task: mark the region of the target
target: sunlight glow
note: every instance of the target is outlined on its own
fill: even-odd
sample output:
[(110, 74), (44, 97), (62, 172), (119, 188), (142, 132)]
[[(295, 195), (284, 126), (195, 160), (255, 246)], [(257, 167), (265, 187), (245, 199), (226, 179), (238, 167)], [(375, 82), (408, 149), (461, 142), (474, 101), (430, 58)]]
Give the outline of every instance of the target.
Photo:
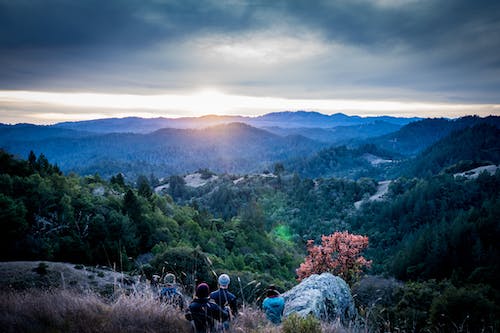
[[(44, 119), (48, 121), (93, 119), (107, 117), (115, 117), (138, 116), (147, 118), (162, 116), (198, 116), (210, 114), (221, 115), (240, 115), (255, 116), (270, 112), (290, 110), (309, 110), (329, 114), (340, 112), (365, 116), (380, 115), (438, 117), (456, 117), (470, 114), (487, 115), (500, 113), (500, 104), (463, 104), (412, 102), (373, 100), (327, 99), (291, 99), (272, 97), (261, 97), (237, 95), (231, 95), (212, 89), (204, 89), (190, 94), (173, 94), (149, 95), (81, 93), (37, 92), (33, 91), (0, 91), (0, 122), (6, 117), (5, 113), (10, 111), (4, 111), (2, 106), (9, 105), (9, 110), (31, 110), (31, 117), (39, 120)], [(50, 108), (64, 107), (64, 112), (51, 111), (46, 113), (37, 111), (39, 107)]]
[(262, 32), (245, 35), (245, 36), (232, 37), (225, 35), (217, 35), (205, 36), (194, 42), (208, 54), (218, 58), (222, 57), (227, 62), (247, 64), (249, 63), (269, 65), (287, 63), (311, 58), (326, 52), (327, 47), (320, 37), (310, 33), (297, 36), (290, 36), (279, 32), (275, 33)]

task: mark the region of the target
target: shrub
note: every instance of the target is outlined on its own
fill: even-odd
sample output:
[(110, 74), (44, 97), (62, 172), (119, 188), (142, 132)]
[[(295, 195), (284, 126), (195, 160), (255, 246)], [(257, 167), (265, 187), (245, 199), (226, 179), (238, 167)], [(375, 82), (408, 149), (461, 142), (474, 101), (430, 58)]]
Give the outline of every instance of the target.
[(37, 273), (41, 275), (46, 275), (48, 272), (47, 267), (48, 269), (48, 265), (46, 263), (42, 262), (33, 270)]
[(429, 311), (432, 300), (441, 292), (443, 286), (435, 281), (431, 280), (426, 282), (413, 282), (405, 284), (398, 292), (395, 297), (396, 303), (392, 306), (388, 308), (385, 314), (386, 321), (389, 321), (396, 327), (404, 331), (423, 331), (429, 328), (428, 324), (429, 320)]
[(313, 274), (320, 274), (325, 272), (329, 272), (342, 278), (350, 285), (357, 281), (363, 268), (371, 266), (371, 261), (366, 260), (360, 253), (368, 246), (368, 237), (351, 234), (346, 231), (344, 232), (339, 232), (326, 236), (322, 236), (322, 245), (315, 245), (313, 240), (307, 241), (307, 247), (308, 255), (297, 270), (299, 281)]
[(284, 319), (282, 325), (282, 329), (283, 333), (322, 333), (321, 325), (320, 321), (312, 315), (308, 315), (307, 317), (302, 317), (294, 313)]
[(361, 318), (365, 326), (372, 327), (386, 328), (388, 322), (391, 322), (394, 317), (388, 310), (396, 304), (401, 294), (401, 290), (405, 286), (401, 283), (393, 279), (389, 279), (377, 276), (366, 276), (353, 286), (352, 290), (353, 296)]
[(152, 266), (154, 267), (156, 272), (173, 272), (179, 280), (177, 282), (185, 286), (192, 286), (201, 281), (211, 282), (214, 281), (214, 276), (206, 255), (199, 248), (183, 247), (178, 247), (165, 249), (163, 253), (157, 255), (152, 262)]
[(453, 286), (449, 286), (442, 295), (435, 298), (432, 303), (430, 313), (430, 318), (433, 326), (439, 327), (446, 331), (471, 332), (485, 332), (494, 331), (499, 328), (500, 323), (499, 316), (499, 307), (487, 298), (487, 290), (479, 287), (457, 288)]
[(231, 322), (232, 331), (237, 332), (250, 332), (255, 333), (259, 332), (274, 333), (280, 333), (281, 331), (279, 327), (272, 324), (266, 318), (264, 313), (260, 310), (250, 307), (246, 307), (241, 310), (235, 320)]

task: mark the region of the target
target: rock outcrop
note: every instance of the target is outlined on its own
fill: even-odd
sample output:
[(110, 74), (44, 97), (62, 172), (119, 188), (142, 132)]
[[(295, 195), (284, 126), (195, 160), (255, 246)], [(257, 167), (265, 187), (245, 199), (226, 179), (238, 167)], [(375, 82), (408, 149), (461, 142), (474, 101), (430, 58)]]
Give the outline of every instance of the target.
[(354, 318), (356, 314), (354, 303), (349, 287), (346, 282), (342, 279), (329, 273), (324, 273), (320, 275), (315, 274), (305, 279), (298, 285), (283, 294), (285, 301), (285, 306), (284, 315), (287, 316), (294, 313), (304, 317), (311, 314), (322, 320), (329, 321), (334, 321), (338, 319), (345, 321)]

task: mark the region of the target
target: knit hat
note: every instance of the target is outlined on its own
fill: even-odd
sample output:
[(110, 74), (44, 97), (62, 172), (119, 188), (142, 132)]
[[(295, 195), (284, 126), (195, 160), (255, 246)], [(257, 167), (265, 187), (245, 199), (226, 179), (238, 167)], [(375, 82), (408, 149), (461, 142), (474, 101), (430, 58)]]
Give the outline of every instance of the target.
[(208, 284), (204, 283), (200, 283), (197, 287), (196, 290), (196, 294), (195, 292), (196, 297), (201, 298), (207, 298), (209, 295), (209, 288)]
[(227, 288), (230, 283), (230, 277), (226, 274), (221, 274), (218, 279), (218, 284), (219, 282), (220, 287), (225, 288)]
[(169, 273), (165, 275), (164, 279), (164, 283), (175, 283), (175, 275), (171, 273)]
[(266, 292), (266, 296), (269, 297), (275, 296), (279, 296), (279, 292), (275, 289), (267, 289)]

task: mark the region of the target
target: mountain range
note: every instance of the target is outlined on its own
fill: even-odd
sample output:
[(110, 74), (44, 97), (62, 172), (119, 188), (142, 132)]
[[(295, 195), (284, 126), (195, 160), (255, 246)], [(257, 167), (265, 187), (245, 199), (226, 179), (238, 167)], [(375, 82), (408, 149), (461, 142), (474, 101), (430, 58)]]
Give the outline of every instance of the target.
[[(41, 126), (27, 124), (9, 125), (0, 125), (0, 148), (24, 158), (33, 150), (37, 155), (42, 153), (65, 172), (73, 172), (84, 175), (97, 173), (106, 178), (121, 172), (131, 179), (140, 174), (153, 174), (160, 177), (176, 174), (183, 174), (206, 168), (218, 173), (232, 173), (239, 174), (261, 172), (272, 169), (275, 163), (283, 163), (289, 171), (312, 177), (332, 176), (354, 178), (363, 176), (376, 177), (391, 174), (388, 170), (396, 162), (416, 156), (451, 133), (484, 123), (500, 129), (500, 117), (493, 116), (482, 118), (473, 116), (456, 119), (421, 119), (410, 122), (410, 118), (379, 117), (371, 118), (352, 117), (340, 114), (329, 116), (313, 112), (280, 112), (254, 118), (223, 116), (209, 116), (197, 118), (169, 119), (163, 117), (159, 120), (138, 118), (106, 119)], [(257, 127), (244, 122), (227, 122), (235, 119), (243, 119), (261, 125)], [(166, 127), (150, 131), (168, 123), (180, 128)]]
[(284, 112), (275, 112), (255, 117), (210, 115), (199, 117), (165, 118), (161, 117), (157, 118), (141, 118), (135, 117), (102, 119), (82, 121), (57, 123), (54, 127), (84, 131), (102, 133), (120, 132), (143, 133), (148, 133), (163, 128), (172, 128), (185, 129), (200, 128), (236, 122), (244, 123), (259, 128), (269, 127), (290, 128), (332, 128), (340, 126), (347, 126), (367, 124), (371, 124), (377, 121), (402, 126), (414, 121), (420, 120), (422, 118), (406, 118), (385, 116), (375, 117), (368, 117), (350, 116), (340, 113), (329, 115), (322, 114), (317, 112), (299, 111), (293, 112), (288, 111)]
[[(162, 175), (179, 174), (205, 168), (220, 172), (243, 173), (261, 171), (271, 166), (274, 162), (292, 157), (305, 156), (327, 145), (301, 136), (290, 136), (282, 137), (242, 123), (232, 123), (200, 129), (179, 129), (165, 128), (148, 134), (126, 133), (110, 133), (94, 135), (70, 137), (66, 136), (56, 137), (46, 135), (41, 140), (22, 138), (22, 127), (17, 138), (0, 135), (1, 147), (20, 156), (28, 156), (30, 150), (44, 154), (49, 160), (54, 161), (64, 172), (75, 172), (81, 174), (99, 174), (106, 177), (122, 172), (127, 175), (135, 175), (140, 173)], [(41, 132), (46, 132), (48, 128), (41, 128)]]

